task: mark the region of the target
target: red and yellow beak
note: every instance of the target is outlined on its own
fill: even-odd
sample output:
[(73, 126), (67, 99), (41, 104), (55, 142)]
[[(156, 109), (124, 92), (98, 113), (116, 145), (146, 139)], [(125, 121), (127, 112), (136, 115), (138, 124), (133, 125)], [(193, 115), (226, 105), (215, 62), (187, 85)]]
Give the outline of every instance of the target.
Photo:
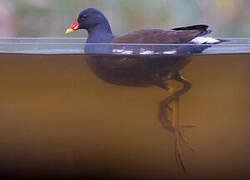
[(67, 34), (72, 32), (76, 31), (79, 27), (78, 19), (76, 19), (76, 21), (67, 29), (65, 33)]

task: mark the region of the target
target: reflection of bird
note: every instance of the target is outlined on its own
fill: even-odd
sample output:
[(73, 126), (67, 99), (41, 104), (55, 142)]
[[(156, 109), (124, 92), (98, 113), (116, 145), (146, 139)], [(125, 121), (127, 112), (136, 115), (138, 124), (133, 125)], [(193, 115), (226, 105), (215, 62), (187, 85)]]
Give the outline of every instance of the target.
[[(180, 96), (188, 91), (192, 84), (179, 75), (178, 71), (184, 67), (189, 61), (188, 56), (171, 55), (166, 54), (186, 54), (199, 53), (213, 44), (223, 42), (223, 40), (203, 37), (202, 36), (211, 32), (206, 25), (198, 25), (176, 28), (170, 30), (154, 29), (145, 29), (136, 31), (120, 36), (113, 36), (108, 20), (98, 9), (90, 8), (81, 12), (75, 22), (67, 29), (66, 34), (79, 29), (86, 29), (88, 33), (87, 45), (85, 47), (85, 53), (91, 54), (87, 62), (97, 76), (107, 82), (120, 85), (139, 86), (150, 86), (155, 85), (167, 90), (171, 90), (171, 95), (159, 103), (159, 112), (158, 117), (164, 127), (175, 134), (175, 155), (177, 163), (185, 173), (185, 168), (183, 162), (179, 145), (179, 140), (187, 144), (180, 130), (181, 128), (194, 127), (191, 125), (180, 125), (177, 120), (177, 103)], [(175, 80), (183, 84), (183, 88), (179, 90), (173, 91), (168, 87), (167, 80)], [(145, 43), (172, 44), (164, 46), (138, 46), (134, 45), (130, 46), (123, 46), (122, 43)], [(184, 46), (178, 45), (188, 43), (192, 45)], [(119, 43), (118, 47), (112, 43)], [(203, 46), (198, 46), (195, 44), (203, 44)], [(109, 42), (113, 44), (108, 45)]]

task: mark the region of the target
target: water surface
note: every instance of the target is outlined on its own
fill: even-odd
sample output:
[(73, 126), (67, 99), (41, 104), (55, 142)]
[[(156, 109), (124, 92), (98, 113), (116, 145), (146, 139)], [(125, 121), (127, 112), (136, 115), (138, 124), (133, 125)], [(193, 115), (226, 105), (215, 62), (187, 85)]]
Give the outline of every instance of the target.
[[(0, 52), (5, 53), (23, 53), (28, 54), (26, 53), (37, 54), (80, 54), (84, 53), (83, 48), (85, 45), (86, 38), (76, 38), (54, 37), (43, 37), (39, 38), (25, 37), (18, 38), (0, 38)], [(250, 38), (240, 38), (234, 37), (236, 38), (220, 38), (225, 39), (231, 41), (225, 43), (213, 45), (212, 47), (205, 50), (202, 54), (219, 54), (246, 53), (250, 53)], [(151, 45), (145, 44), (137, 44), (137, 45), (126, 43), (123, 47), (135, 46), (139, 46), (143, 48), (154, 47), (165, 46), (169, 46), (169, 44), (155, 44)], [(114, 42), (114, 46), (120, 46), (120, 44)], [(182, 46), (187, 46), (190, 44), (182, 44)], [(93, 47), (97, 45), (92, 43)], [(204, 45), (196, 45), (199, 46), (206, 46)]]

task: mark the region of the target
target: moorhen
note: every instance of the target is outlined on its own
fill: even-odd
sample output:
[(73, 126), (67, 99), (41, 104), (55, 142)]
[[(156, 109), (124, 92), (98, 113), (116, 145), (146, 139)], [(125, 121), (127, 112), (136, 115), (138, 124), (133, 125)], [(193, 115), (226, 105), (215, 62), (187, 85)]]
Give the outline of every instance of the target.
[[(184, 27), (180, 27), (168, 30), (162, 29), (145, 29), (139, 30), (120, 36), (114, 36), (108, 21), (104, 15), (98, 10), (94, 8), (88, 8), (81, 12), (76, 20), (65, 32), (70, 33), (79, 29), (84, 29), (88, 31), (87, 43), (84, 49), (85, 53), (90, 55), (86, 62), (97, 76), (107, 82), (118, 85), (137, 86), (151, 86), (155, 85), (166, 90), (170, 91), (171, 95), (160, 102), (158, 117), (164, 127), (175, 135), (175, 158), (178, 165), (182, 168), (183, 172), (186, 172), (181, 153), (179, 142), (180, 140), (188, 145), (180, 130), (181, 128), (194, 127), (193, 125), (180, 125), (176, 117), (177, 103), (180, 96), (188, 91), (191, 87), (191, 83), (186, 80), (179, 74), (179, 70), (186, 66), (190, 60), (186, 54), (201, 53), (204, 49), (208, 48), (213, 44), (221, 43), (225, 40), (208, 37), (202, 37), (211, 32), (206, 25), (197, 25)], [(175, 80), (183, 84), (183, 88), (179, 90), (174, 91), (169, 88), (167, 81)], [(189, 44), (187, 45), (180, 45), (182, 44)]]

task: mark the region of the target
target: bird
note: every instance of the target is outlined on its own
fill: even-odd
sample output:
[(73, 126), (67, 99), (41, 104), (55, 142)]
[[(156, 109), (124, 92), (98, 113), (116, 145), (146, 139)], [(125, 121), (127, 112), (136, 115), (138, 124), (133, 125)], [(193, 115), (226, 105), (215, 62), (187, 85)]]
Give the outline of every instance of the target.
[[(184, 142), (192, 151), (193, 149), (188, 143), (181, 130), (185, 128), (195, 127), (195, 125), (189, 125), (179, 124), (177, 115), (178, 107), (179, 97), (189, 91), (192, 85), (190, 82), (180, 75), (179, 71), (187, 65), (190, 61), (189, 55), (202, 53), (206, 49), (210, 47), (214, 44), (219, 44), (227, 40), (208, 37), (203, 37), (213, 31), (208, 29), (208, 25), (203, 24), (180, 27), (169, 29), (161, 29), (153, 28), (137, 30), (123, 35), (117, 36), (113, 34), (108, 20), (102, 12), (95, 8), (88, 8), (80, 12), (74, 23), (66, 29), (66, 34), (82, 29), (88, 31), (88, 37), (84, 49), (84, 53), (89, 54), (89, 58), (87, 58), (87, 63), (96, 76), (108, 83), (125, 86), (133, 86), (142, 87), (157, 86), (167, 91), (171, 94), (159, 103), (158, 112), (158, 118), (165, 129), (174, 134), (175, 159), (182, 172), (186, 173), (186, 168), (183, 160), (180, 146), (180, 142)], [(174, 80), (184, 85), (181, 89), (175, 90), (169, 86), (169, 80)]]

